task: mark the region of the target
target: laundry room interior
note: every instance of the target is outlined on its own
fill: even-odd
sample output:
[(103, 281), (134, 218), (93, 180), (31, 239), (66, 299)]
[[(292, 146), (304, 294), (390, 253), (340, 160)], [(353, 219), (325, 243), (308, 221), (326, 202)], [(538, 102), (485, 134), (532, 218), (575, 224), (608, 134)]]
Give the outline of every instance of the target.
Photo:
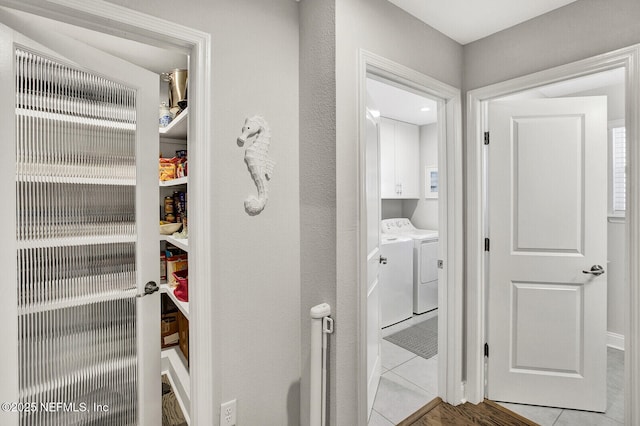
[[(401, 384), (403, 388), (410, 387), (427, 402), (437, 395), (438, 291), (438, 240), (439, 232), (438, 209), (438, 136), (440, 131), (438, 120), (438, 102), (423, 93), (371, 74), (367, 80), (368, 105), (373, 117), (377, 116), (379, 133), (380, 227), (380, 252), (382, 263), (379, 274), (379, 284), (382, 374), (373, 405), (372, 417), (378, 415), (377, 408), (389, 417), (388, 405), (401, 395), (394, 388), (393, 384)], [(410, 413), (398, 412), (395, 420), (401, 420)]]

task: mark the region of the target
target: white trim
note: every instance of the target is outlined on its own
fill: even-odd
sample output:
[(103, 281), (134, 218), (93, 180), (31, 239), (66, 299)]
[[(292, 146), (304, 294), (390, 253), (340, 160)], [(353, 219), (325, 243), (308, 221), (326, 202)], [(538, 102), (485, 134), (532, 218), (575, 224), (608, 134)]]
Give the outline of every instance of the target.
[(625, 349), (625, 336), (617, 333), (610, 332), (607, 332), (607, 346), (616, 349), (624, 351)]
[(215, 287), (212, 281), (212, 265), (207, 256), (213, 252), (211, 216), (210, 184), (213, 179), (209, 160), (212, 156), (211, 129), (208, 123), (211, 115), (211, 78), (212, 74), (211, 35), (200, 31), (101, 0), (0, 0), (0, 5), (29, 12), (49, 18), (118, 36), (125, 34), (129, 39), (158, 46), (168, 45), (181, 48), (190, 56), (189, 130), (190, 170), (189, 182), (190, 200), (190, 226), (198, 231), (193, 232), (189, 241), (190, 253), (190, 276), (193, 281), (202, 284), (191, 288), (190, 354), (191, 384), (191, 420), (193, 424), (214, 425), (217, 418), (217, 361), (213, 343), (216, 339), (213, 323), (213, 304)]
[(358, 76), (358, 210), (358, 301), (357, 348), (358, 352), (357, 391), (357, 416), (359, 425), (367, 425), (366, 328), (366, 273), (367, 269), (366, 254), (366, 201), (364, 169), (366, 92), (366, 78), (368, 72), (427, 94), (439, 100), (439, 122), (446, 122), (446, 127), (440, 126), (439, 150), (440, 186), (439, 201), (440, 235), (439, 258), (444, 260), (445, 268), (439, 273), (439, 361), (438, 384), (439, 396), (445, 401), (455, 405), (463, 402), (462, 370), (463, 320), (463, 294), (462, 271), (463, 260), (462, 237), (463, 220), (462, 195), (462, 179), (461, 96), (459, 90), (409, 68), (364, 50), (360, 50)]
[[(633, 46), (584, 60), (470, 91), (467, 95), (467, 248), (467, 384), (468, 400), (474, 404), (482, 401), (484, 394), (484, 357), (482, 351), (485, 339), (485, 275), (483, 244), (485, 219), (483, 197), (484, 178), (482, 138), (485, 127), (483, 108), (488, 100), (544, 85), (616, 68), (626, 68), (626, 125), (629, 144), (629, 169), (627, 193), (628, 199), (626, 233), (630, 237), (626, 240), (628, 259), (638, 259), (640, 254), (640, 197), (635, 196), (640, 189), (640, 169), (633, 164), (640, 164), (640, 150), (637, 145), (640, 120), (640, 46)], [(638, 286), (640, 279), (640, 262), (630, 261), (628, 267), (629, 284), (627, 288), (625, 324), (626, 347), (625, 356), (625, 420), (627, 425), (640, 424), (640, 377), (640, 354), (637, 346), (640, 341), (640, 290)]]

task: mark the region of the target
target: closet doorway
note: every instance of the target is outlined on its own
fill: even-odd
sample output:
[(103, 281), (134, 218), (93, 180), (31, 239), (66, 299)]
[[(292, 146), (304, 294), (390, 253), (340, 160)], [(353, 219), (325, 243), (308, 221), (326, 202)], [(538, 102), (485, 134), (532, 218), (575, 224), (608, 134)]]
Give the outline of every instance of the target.
[[(174, 52), (181, 51), (184, 57), (189, 57), (191, 95), (189, 99), (191, 108), (189, 124), (189, 133), (200, 140), (209, 140), (209, 129), (203, 117), (208, 116), (210, 107), (208, 74), (210, 76), (210, 64), (202, 58), (209, 49), (210, 37), (206, 34), (176, 25), (167, 28), (165, 21), (114, 5), (105, 5), (101, 2), (88, 1), (76, 6), (60, 6), (54, 4), (28, 1), (22, 2), (3, 1), (2, 4), (14, 8), (2, 10), (3, 15), (20, 14), (17, 10), (22, 10), (44, 18), (52, 18), (58, 21), (104, 32), (106, 39), (125, 32), (130, 39), (170, 49)], [(216, 414), (209, 403), (199, 403), (200, 398), (209, 401), (213, 392), (212, 384), (211, 351), (212, 340), (210, 310), (211, 286), (202, 286), (200, 291), (192, 289), (192, 320), (200, 325), (191, 329), (192, 349), (190, 363), (191, 371), (196, 370), (201, 381), (192, 381), (187, 391), (191, 394), (192, 420), (212, 423)], [(208, 192), (209, 173), (205, 164), (210, 156), (210, 144), (201, 144), (192, 148), (193, 160), (190, 169), (190, 180), (202, 183), (194, 186), (190, 201), (194, 214), (190, 216), (190, 228), (199, 230), (198, 235), (210, 235), (210, 226), (206, 219), (209, 215), (207, 198), (201, 195)], [(208, 252), (211, 244), (208, 238), (198, 237), (190, 241), (193, 252), (190, 275), (192, 280), (204, 282), (209, 275), (209, 264), (198, 260), (198, 256)], [(3, 400), (17, 400), (17, 384), (8, 383), (3, 389)], [(153, 420), (157, 414), (149, 414), (139, 409), (138, 423), (143, 424), (158, 424)], [(153, 113), (150, 123), (157, 123), (157, 101), (151, 106)], [(152, 368), (155, 372), (156, 359), (152, 362), (139, 364), (141, 369)], [(154, 237), (157, 241), (157, 223), (154, 219), (149, 225), (154, 229)], [(159, 323), (149, 318), (150, 323), (144, 326), (159, 328)], [(8, 361), (15, 361), (17, 354), (7, 354)], [(140, 348), (139, 356), (145, 357), (145, 351)], [(29, 32), (30, 26), (25, 24), (24, 29)], [(153, 96), (157, 96), (159, 90), (155, 88)], [(153, 81), (157, 88), (157, 75)], [(157, 199), (149, 205), (158, 204)], [(8, 319), (11, 324), (16, 319)], [(8, 422), (14, 422), (13, 416)], [(157, 162), (152, 156), (152, 163)]]

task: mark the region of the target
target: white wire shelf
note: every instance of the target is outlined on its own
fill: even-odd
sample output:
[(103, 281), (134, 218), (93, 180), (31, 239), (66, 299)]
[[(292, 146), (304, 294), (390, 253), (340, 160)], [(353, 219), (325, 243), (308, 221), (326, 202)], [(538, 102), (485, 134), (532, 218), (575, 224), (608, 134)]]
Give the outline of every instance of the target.
[(16, 107), (15, 112), (17, 116), (36, 118), (47, 120), (72, 123), (90, 126), (95, 126), (113, 129), (120, 129), (132, 131), (136, 131), (136, 126), (134, 123), (126, 121), (110, 120), (66, 114), (55, 113)]
[(116, 178), (84, 178), (76, 177), (54, 176), (34, 175), (22, 174), (17, 176), (16, 175), (16, 180), (20, 182), (60, 183), (78, 184), (95, 185), (103, 185), (126, 186), (136, 186), (136, 179)]
[(125, 290), (115, 290), (100, 294), (88, 295), (80, 297), (75, 297), (66, 299), (58, 300), (54, 302), (44, 302), (26, 306), (20, 306), (18, 309), (18, 315), (24, 315), (62, 309), (71, 307), (82, 306), (92, 303), (98, 303), (116, 300), (134, 298), (136, 297), (136, 288)]
[(17, 241), (17, 248), (20, 249), (35, 248), (58, 247), (77, 246), (103, 244), (129, 243), (136, 242), (136, 235), (111, 235), (107, 236), (101, 235), (96, 236), (75, 237), (63, 238), (35, 239)]

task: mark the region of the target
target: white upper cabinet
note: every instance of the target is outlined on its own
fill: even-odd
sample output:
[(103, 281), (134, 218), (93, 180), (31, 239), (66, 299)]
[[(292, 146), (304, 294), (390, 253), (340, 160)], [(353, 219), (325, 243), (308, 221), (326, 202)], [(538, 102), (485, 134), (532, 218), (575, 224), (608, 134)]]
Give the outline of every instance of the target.
[(385, 118), (382, 118), (380, 123), (380, 155), (381, 197), (385, 199), (400, 199), (419, 198), (419, 130), (418, 126)]

